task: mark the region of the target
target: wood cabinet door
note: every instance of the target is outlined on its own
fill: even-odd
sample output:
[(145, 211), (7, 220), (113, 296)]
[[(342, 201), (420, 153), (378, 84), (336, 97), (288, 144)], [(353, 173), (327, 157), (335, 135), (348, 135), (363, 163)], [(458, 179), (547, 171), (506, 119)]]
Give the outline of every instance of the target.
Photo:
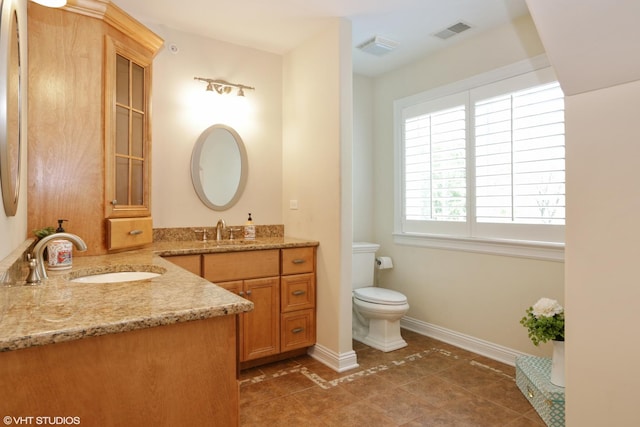
[(238, 280), (236, 281), (232, 281), (215, 283), (216, 285), (221, 287), (228, 291), (240, 296), (244, 297), (243, 284), (244, 284), (242, 280)]
[(244, 297), (254, 303), (254, 309), (242, 315), (242, 350), (241, 361), (246, 361), (280, 353), (280, 278), (276, 277), (244, 280)]

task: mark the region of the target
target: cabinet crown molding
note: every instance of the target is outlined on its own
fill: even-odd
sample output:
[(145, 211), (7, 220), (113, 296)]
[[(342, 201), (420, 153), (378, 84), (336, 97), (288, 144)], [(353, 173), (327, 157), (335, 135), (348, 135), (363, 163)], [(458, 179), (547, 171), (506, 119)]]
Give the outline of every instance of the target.
[(137, 41), (154, 56), (163, 44), (164, 40), (160, 37), (109, 0), (68, 0), (67, 5), (62, 9), (75, 13), (103, 20), (104, 22), (128, 36), (133, 38)]

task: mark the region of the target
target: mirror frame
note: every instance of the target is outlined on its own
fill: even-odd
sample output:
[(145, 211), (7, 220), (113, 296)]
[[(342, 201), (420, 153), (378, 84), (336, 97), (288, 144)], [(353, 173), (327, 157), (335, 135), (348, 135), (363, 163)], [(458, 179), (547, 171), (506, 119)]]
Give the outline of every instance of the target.
[[(0, 177), (4, 209), (7, 216), (15, 216), (17, 210), (20, 188), (20, 181), (22, 149), (24, 136), (22, 132), (25, 114), (22, 108), (23, 104), (23, 75), (25, 68), (23, 53), (24, 48), (19, 38), (26, 40), (26, 35), (22, 30), (21, 25), (22, 17), (17, 4), (17, 0), (3, 0), (0, 15), (0, 64), (4, 63), (6, 65), (0, 68), (0, 128), (2, 132), (0, 136)], [(16, 128), (11, 133), (8, 129), (10, 113), (14, 113), (17, 119)], [(9, 83), (13, 75), (17, 76), (16, 94), (8, 93), (15, 87)], [(10, 68), (12, 61), (11, 55), (17, 53), (17, 70)], [(9, 105), (9, 100), (17, 99), (17, 105)], [(17, 135), (16, 141), (8, 141), (11, 135)], [(17, 42), (17, 46), (10, 46), (13, 40)], [(15, 151), (11, 157), (13, 143)], [(17, 108), (17, 111), (11, 111), (10, 108)]]
[[(195, 143), (191, 159), (191, 177), (194, 188), (198, 196), (203, 203), (212, 210), (221, 211), (228, 209), (237, 203), (245, 188), (248, 175), (248, 160), (245, 146), (239, 134), (232, 128), (228, 126), (220, 124), (215, 124), (204, 130)], [(239, 151), (241, 164), (241, 170), (238, 185), (232, 198), (225, 205), (217, 205), (208, 198), (204, 190), (200, 177), (199, 168), (200, 160), (203, 148), (205, 143), (211, 134), (217, 129), (222, 129), (229, 132), (233, 138)]]

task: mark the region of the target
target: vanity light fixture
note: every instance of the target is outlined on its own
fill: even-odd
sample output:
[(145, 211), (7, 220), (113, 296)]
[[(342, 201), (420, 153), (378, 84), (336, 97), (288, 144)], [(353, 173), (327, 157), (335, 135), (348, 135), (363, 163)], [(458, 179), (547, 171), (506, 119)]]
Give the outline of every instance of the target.
[(255, 90), (255, 88), (246, 85), (240, 84), (231, 83), (223, 80), (204, 78), (198, 77), (194, 77), (194, 80), (202, 81), (207, 83), (206, 91), (214, 91), (220, 94), (226, 94), (230, 93), (233, 88), (237, 88), (237, 96), (244, 96), (244, 90)]
[(67, 0), (30, 0), (32, 1), (39, 4), (44, 6), (49, 7), (57, 8), (65, 6), (67, 2)]

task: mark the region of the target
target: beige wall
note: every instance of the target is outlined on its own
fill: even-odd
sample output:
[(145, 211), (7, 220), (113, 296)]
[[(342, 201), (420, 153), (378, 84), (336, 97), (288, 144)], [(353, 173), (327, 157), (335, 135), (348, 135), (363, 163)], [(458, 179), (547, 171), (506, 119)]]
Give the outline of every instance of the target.
[[(310, 238), (320, 241), (317, 260), (318, 276), (317, 340), (320, 345), (337, 354), (351, 350), (350, 248), (351, 234), (351, 166), (350, 162), (352, 109), (351, 96), (350, 25), (347, 21), (336, 19), (322, 32), (285, 55), (283, 79), (284, 84), (283, 121), (283, 191), (282, 204), (285, 229), (289, 235)], [(289, 200), (298, 200), (298, 210), (289, 209)], [(341, 159), (344, 154), (349, 159)]]
[[(244, 224), (248, 212), (252, 213), (256, 224), (282, 224), (282, 108), (282, 56), (177, 31), (161, 26), (148, 25), (165, 40), (165, 45), (154, 60), (152, 101), (153, 125), (152, 213), (155, 227), (213, 226), (221, 217), (230, 225)], [(190, 173), (190, 160), (193, 147), (198, 137), (205, 129), (214, 124), (225, 124), (234, 128), (243, 139), (248, 155), (249, 173), (246, 188), (243, 195), (235, 206), (223, 212), (213, 211), (201, 203), (193, 188)], [(237, 97), (234, 92), (224, 95), (205, 91), (206, 83), (194, 81), (195, 76), (223, 80), (255, 87), (255, 91), (247, 90), (245, 98)], [(167, 48), (172, 44), (178, 49), (175, 55)]]
[[(640, 312), (637, 308), (640, 292), (637, 279), (640, 197), (638, 182), (640, 155), (638, 120), (640, 116), (640, 57), (636, 54), (640, 40), (640, 27), (633, 25), (640, 12), (640, 4), (635, 0), (618, 0), (614, 5), (596, 0), (568, 0), (561, 2), (546, 0), (526, 0), (566, 95), (567, 174), (566, 283), (566, 425), (573, 427), (613, 425), (624, 427), (638, 425), (636, 387), (640, 378), (640, 369), (635, 361), (640, 349), (637, 326), (640, 321)], [(565, 24), (570, 21), (575, 23), (567, 33)]]
[(447, 84), (545, 53), (530, 17), (524, 17), (509, 25), (478, 35), (421, 61), (376, 79), (374, 83), (374, 132), (373, 187), (375, 191), (374, 201), (375, 241), (382, 245), (379, 254), (391, 256), (394, 262), (394, 269), (379, 272), (380, 285), (400, 291), (407, 295), (410, 306), (409, 317), (517, 351), (534, 354), (550, 354), (550, 343), (537, 348), (531, 343), (519, 321), (527, 307), (543, 296), (564, 301), (563, 275), (564, 263), (472, 253), (402, 246), (393, 243), (394, 158), (393, 137), (393, 100)]
[(374, 230), (374, 207), (373, 203), (374, 199), (373, 182), (374, 177), (373, 168), (373, 85), (374, 79), (359, 75), (353, 75), (353, 101), (354, 105), (353, 132), (353, 172), (352, 176), (353, 188), (353, 198), (352, 202), (353, 208), (353, 242), (373, 240)]
[(567, 156), (568, 214), (566, 270), (567, 324), (566, 328), (567, 426), (632, 426), (638, 423), (636, 390), (640, 376), (635, 360), (640, 352), (638, 326), (640, 322), (638, 273), (640, 193), (638, 172), (640, 168), (640, 129), (637, 122), (640, 117), (640, 81), (567, 97)]

